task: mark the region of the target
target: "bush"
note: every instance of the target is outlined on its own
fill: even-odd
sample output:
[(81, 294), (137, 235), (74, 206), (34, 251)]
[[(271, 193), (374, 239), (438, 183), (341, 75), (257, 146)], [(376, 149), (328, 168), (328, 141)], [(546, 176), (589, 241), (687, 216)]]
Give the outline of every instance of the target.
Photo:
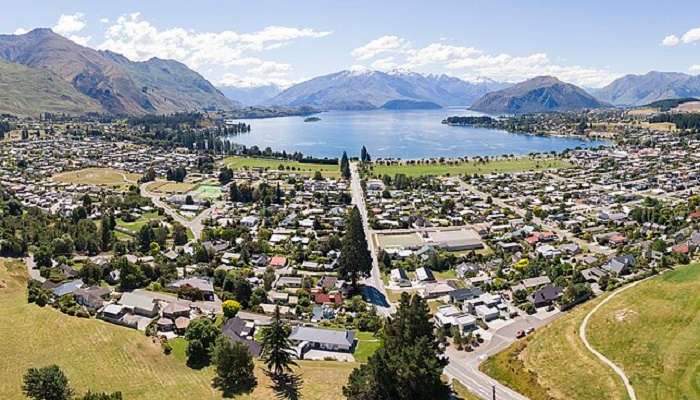
[(172, 350), (172, 347), (168, 341), (167, 340), (160, 343), (163, 350), (164, 354), (168, 355), (171, 354)]

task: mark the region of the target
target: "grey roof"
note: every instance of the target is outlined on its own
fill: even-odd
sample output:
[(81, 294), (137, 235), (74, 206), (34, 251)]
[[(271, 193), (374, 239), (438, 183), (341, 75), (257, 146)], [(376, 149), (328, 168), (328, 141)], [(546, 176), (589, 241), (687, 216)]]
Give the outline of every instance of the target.
[(189, 278), (181, 279), (170, 284), (169, 286), (175, 288), (179, 288), (183, 286), (188, 285), (194, 288), (196, 288), (204, 292), (214, 292), (214, 287), (210, 280), (198, 277), (191, 277)]
[(131, 308), (137, 308), (145, 310), (153, 310), (156, 306), (156, 305), (151, 297), (146, 296), (134, 293), (123, 293), (123, 294), (118, 303)]
[(55, 296), (60, 297), (67, 294), (71, 294), (84, 285), (83, 281), (81, 279), (77, 279), (72, 281), (66, 282), (54, 288), (52, 291)]
[(354, 341), (355, 335), (354, 331), (342, 330), (334, 330), (315, 328), (311, 327), (295, 326), (289, 338), (290, 340), (329, 344), (346, 346), (351, 347)]

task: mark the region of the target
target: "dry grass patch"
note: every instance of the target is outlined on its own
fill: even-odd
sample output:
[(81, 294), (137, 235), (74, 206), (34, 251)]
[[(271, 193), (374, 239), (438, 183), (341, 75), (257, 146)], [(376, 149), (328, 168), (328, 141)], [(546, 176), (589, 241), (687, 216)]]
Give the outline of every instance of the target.
[[(140, 332), (93, 319), (84, 319), (68, 316), (48, 307), (42, 308), (26, 302), (26, 270), (21, 262), (0, 260), (0, 279), (6, 286), (0, 289), (0, 337), (3, 341), (0, 351), (0, 400), (26, 400), (21, 391), (21, 378), (28, 368), (57, 364), (64, 370), (76, 390), (81, 394), (89, 389), (96, 391), (121, 391), (127, 400), (221, 399), (221, 393), (211, 387), (212, 368), (197, 371), (189, 368), (173, 356), (165, 356), (160, 347)], [(329, 400), (342, 398), (342, 386), (346, 383), (348, 375), (357, 364), (353, 363), (301, 361), (298, 371), (304, 380), (301, 392), (302, 398), (313, 400)], [(237, 398), (252, 400), (267, 400), (275, 398), (268, 379), (259, 368), (255, 370), (259, 384), (253, 393)]]
[(137, 174), (128, 173), (120, 170), (109, 168), (88, 168), (84, 169), (60, 173), (52, 177), (53, 180), (71, 184), (79, 184), (117, 187), (122, 186), (127, 186), (132, 184), (136, 184), (140, 176)]

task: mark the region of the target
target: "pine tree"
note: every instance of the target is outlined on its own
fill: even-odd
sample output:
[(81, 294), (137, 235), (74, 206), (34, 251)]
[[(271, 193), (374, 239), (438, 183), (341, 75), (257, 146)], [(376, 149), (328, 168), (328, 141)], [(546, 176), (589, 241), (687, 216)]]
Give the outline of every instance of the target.
[(350, 169), (349, 160), (346, 152), (343, 152), (340, 163), (340, 171), (343, 178), (348, 179), (351, 177), (351, 173)]
[(100, 243), (102, 251), (108, 251), (111, 249), (112, 239), (111, 223), (109, 214), (103, 214), (101, 221), (100, 229), (101, 233), (101, 243)]
[(368, 153), (366, 148), (363, 144), (361, 151), (361, 156), (360, 158), (363, 163), (367, 163), (367, 162), (371, 161), (371, 159), (369, 153)]
[(291, 373), (291, 366), (297, 365), (292, 356), (292, 346), (288, 338), (290, 333), (289, 327), (281, 318), (279, 306), (277, 306), (271, 323), (268, 327), (264, 329), (262, 343), (261, 358), (265, 363), (269, 372), (273, 377), (280, 378), (286, 373)]
[(341, 253), (339, 261), (339, 274), (352, 282), (353, 288), (357, 289), (357, 283), (359, 279), (367, 276), (371, 273), (372, 267), (372, 258), (368, 246), (360, 213), (356, 205), (351, 211), (349, 215), (346, 230), (342, 239), (341, 246)]
[(235, 394), (249, 392), (258, 384), (254, 374), (254, 370), (255, 366), (251, 355), (247, 347), (243, 343), (239, 342), (232, 343), (228, 338), (222, 335), (217, 338), (215, 345), (212, 351), (212, 361), (216, 366), (216, 376), (213, 380), (213, 386), (220, 388), (223, 392), (225, 397), (229, 397)]
[(394, 319), (387, 324), (382, 334), (383, 347), (379, 349), (369, 358), (368, 362), (355, 369), (351, 374), (347, 384), (343, 389), (344, 395), (351, 400), (409, 400), (447, 399), (449, 395), (449, 387), (440, 379), (448, 360), (442, 356), (442, 350), (434, 334), (427, 303), (419, 296), (410, 297), (407, 293), (403, 293)]

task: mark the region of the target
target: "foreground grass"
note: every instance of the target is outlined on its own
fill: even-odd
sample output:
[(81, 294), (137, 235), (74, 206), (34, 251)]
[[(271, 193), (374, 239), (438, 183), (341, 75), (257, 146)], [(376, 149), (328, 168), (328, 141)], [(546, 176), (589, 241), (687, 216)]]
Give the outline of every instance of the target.
[(700, 311), (700, 264), (692, 264), (667, 273), (642, 283), (620, 294), (599, 309), (591, 319), (588, 331), (591, 344), (623, 369), (640, 399), (700, 399)]
[(572, 166), (569, 162), (559, 159), (541, 159), (520, 158), (516, 159), (502, 159), (490, 161), (483, 163), (473, 161), (451, 164), (444, 163), (424, 164), (415, 164), (401, 163), (393, 165), (386, 165), (374, 164), (372, 168), (371, 175), (378, 176), (388, 175), (393, 177), (396, 174), (404, 174), (408, 176), (425, 176), (429, 175), (438, 176), (447, 175), (456, 176), (464, 174), (472, 175), (475, 174), (484, 174), (500, 172), (514, 172), (569, 168)]
[(120, 170), (109, 168), (87, 168), (80, 170), (65, 172), (53, 176), (52, 179), (56, 181), (72, 184), (84, 184), (89, 185), (112, 186), (117, 187), (122, 186), (127, 187), (132, 184), (136, 184), (140, 176), (137, 174), (128, 173)]
[(339, 177), (339, 166), (335, 165), (308, 163), (303, 163), (295, 161), (270, 158), (233, 156), (225, 158), (222, 163), (234, 170), (247, 169), (258, 169), (281, 170), (281, 166), (285, 171), (296, 172), (307, 175), (311, 175), (318, 171), (320, 171), (324, 177), (336, 178)]
[[(48, 307), (42, 308), (26, 302), (26, 271), (23, 264), (0, 259), (0, 334), (3, 344), (0, 348), (0, 400), (26, 400), (21, 391), (21, 378), (28, 368), (57, 364), (65, 372), (79, 394), (90, 389), (94, 391), (121, 391), (126, 400), (193, 399), (221, 399), (221, 393), (211, 387), (212, 368), (197, 371), (187, 367), (178, 356), (165, 356), (161, 348), (140, 332), (99, 321), (68, 316)], [(342, 398), (341, 389), (351, 371), (357, 364), (353, 363), (300, 361), (298, 371), (304, 380), (301, 392), (302, 399), (327, 400)], [(256, 374), (259, 383), (254, 392), (236, 398), (251, 400), (267, 400), (275, 397), (268, 379), (258, 367)]]
[(488, 359), (481, 367), (482, 371), (533, 400), (556, 399), (592, 399), (625, 399), (627, 395), (620, 379), (606, 366), (600, 362), (585, 348), (578, 335), (581, 321), (600, 298), (578, 307), (549, 325), (537, 331), (525, 340), (518, 341), (503, 351)]

